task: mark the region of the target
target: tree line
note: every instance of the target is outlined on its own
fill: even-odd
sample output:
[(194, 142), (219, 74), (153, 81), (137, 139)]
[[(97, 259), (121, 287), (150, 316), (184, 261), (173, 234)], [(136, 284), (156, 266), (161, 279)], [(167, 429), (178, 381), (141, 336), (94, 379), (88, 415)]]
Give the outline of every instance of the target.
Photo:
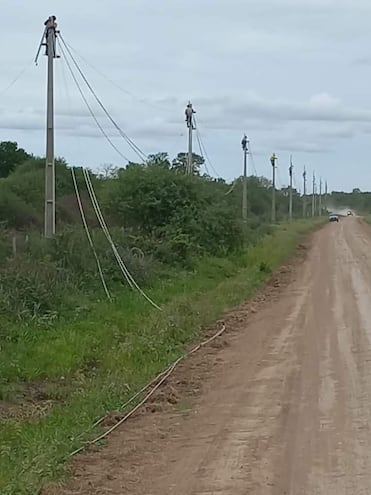
[[(271, 219), (272, 184), (267, 178), (248, 176), (248, 222), (242, 222), (242, 177), (230, 183), (201, 172), (204, 161), (203, 157), (193, 154), (194, 172), (191, 176), (185, 173), (187, 153), (180, 152), (172, 160), (166, 152), (150, 155), (145, 163), (129, 163), (124, 167), (105, 166), (98, 172), (89, 172), (101, 208), (119, 252), (137, 281), (148, 287), (155, 280), (172, 270), (194, 270), (199, 259), (205, 256), (226, 257), (241, 253), (247, 244), (253, 244), (272, 230)], [(83, 229), (71, 175), (71, 167), (62, 157), (56, 160), (57, 235), (51, 240), (43, 240), (45, 159), (29, 153), (13, 142), (2, 142), (0, 147), (0, 275), (2, 282), (0, 289), (0, 315), (15, 315), (19, 318), (53, 317), (62, 308), (75, 307), (76, 293), (81, 300), (87, 295), (95, 296), (100, 288), (96, 265)], [(114, 257), (101, 230), (87, 192), (82, 170), (77, 167), (75, 171), (88, 224), (105, 274), (112, 283), (122, 284)], [(276, 190), (276, 221), (288, 220), (288, 188)], [(303, 197), (294, 189), (293, 194), (293, 215), (301, 218), (303, 210)], [(15, 235), (28, 239), (19, 245), (15, 259), (10, 238)]]

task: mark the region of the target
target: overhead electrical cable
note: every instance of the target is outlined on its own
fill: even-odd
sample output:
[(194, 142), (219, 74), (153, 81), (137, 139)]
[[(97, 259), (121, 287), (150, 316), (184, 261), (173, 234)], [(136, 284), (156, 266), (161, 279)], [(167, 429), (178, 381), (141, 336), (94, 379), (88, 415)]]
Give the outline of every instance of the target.
[(203, 141), (200, 130), (195, 117), (193, 117), (194, 119), (195, 124), (196, 128), (196, 136), (198, 136), (197, 139), (198, 139), (202, 150), (203, 150), (203, 154), (206, 158), (207, 162), (208, 162), (210, 167), (213, 171), (215, 175), (219, 178), (221, 178), (220, 174), (217, 171), (213, 165), (211, 161)]
[(254, 154), (252, 149), (251, 142), (250, 143), (249, 149), (250, 147), (249, 153), (251, 160), (252, 165), (254, 173), (256, 177), (258, 176), (257, 171), (257, 169), (255, 163)]
[(97, 266), (102, 285), (106, 294), (107, 298), (111, 301), (112, 299), (110, 293), (108, 289), (97, 253), (89, 230), (84, 211), (78, 186), (74, 169), (72, 166), (71, 173), (73, 182), (76, 196), (80, 212), (81, 217), (83, 224), (87, 237), (89, 243), (96, 261)]
[(69, 61), (66, 56), (62, 46), (60, 44), (60, 49), (63, 56), (63, 59), (66, 64), (71, 75), (82, 98), (91, 115), (97, 126), (112, 148), (124, 159), (128, 162), (130, 161), (129, 158), (124, 155), (120, 150), (113, 142), (104, 129), (98, 120), (84, 93), (74, 72)]
[(29, 69), (31, 65), (31, 63), (28, 64), (28, 65), (21, 70), (18, 74), (4, 89), (0, 91), (0, 96), (2, 96), (10, 90), (21, 78)]
[(104, 72), (100, 70), (96, 67), (90, 62), (73, 47), (69, 43), (65, 42), (69, 49), (77, 55), (83, 62), (112, 85), (118, 89), (123, 93), (135, 99), (139, 102), (157, 109), (159, 108), (163, 108), (163, 105), (159, 105), (150, 102), (136, 95), (130, 91), (124, 88), (120, 85), (107, 76)]
[(198, 143), (200, 154), (200, 155), (203, 159), (204, 160), (204, 164), (206, 172), (210, 177), (211, 175), (207, 165), (206, 159), (205, 159), (203, 151), (202, 146), (199, 135), (200, 134), (196, 132), (196, 138)]
[(133, 285), (143, 297), (153, 306), (157, 309), (161, 311), (161, 309), (141, 288), (137, 283), (134, 278), (130, 273), (124, 262), (121, 257), (115, 245), (107, 226), (99, 205), (89, 173), (86, 169), (83, 168), (83, 172), (88, 191), (98, 220), (100, 224), (102, 229), (106, 236), (110, 244), (117, 261), (122, 271), (124, 276), (128, 283), (133, 289)]
[(60, 33), (60, 38), (68, 54), (79, 73), (82, 78), (92, 94), (103, 111), (122, 137), (139, 157), (140, 159), (146, 161), (148, 157), (121, 128), (113, 118), (108, 111), (102, 102), (89, 82), (86, 77), (65, 41), (62, 35)]

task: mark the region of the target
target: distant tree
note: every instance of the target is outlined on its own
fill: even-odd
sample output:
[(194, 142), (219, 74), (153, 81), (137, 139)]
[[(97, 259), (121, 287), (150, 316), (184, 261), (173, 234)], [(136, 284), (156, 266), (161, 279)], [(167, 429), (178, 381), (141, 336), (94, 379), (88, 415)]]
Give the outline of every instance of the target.
[(116, 178), (118, 173), (118, 167), (108, 163), (109, 164), (103, 164), (98, 173), (98, 178), (101, 179), (108, 180), (106, 179)]
[(17, 165), (21, 164), (31, 157), (24, 149), (18, 148), (18, 144), (15, 142), (8, 141), (0, 142), (0, 177), (4, 178), (14, 171)]
[[(172, 162), (172, 169), (178, 172), (185, 173), (187, 165), (188, 153), (182, 152), (177, 154), (177, 156)], [(205, 161), (203, 157), (193, 152), (193, 174), (198, 176), (200, 172), (200, 168), (204, 163)]]
[(161, 153), (153, 154), (149, 154), (147, 162), (147, 166), (158, 166), (169, 169), (171, 165), (170, 162), (168, 154), (165, 152), (159, 152)]

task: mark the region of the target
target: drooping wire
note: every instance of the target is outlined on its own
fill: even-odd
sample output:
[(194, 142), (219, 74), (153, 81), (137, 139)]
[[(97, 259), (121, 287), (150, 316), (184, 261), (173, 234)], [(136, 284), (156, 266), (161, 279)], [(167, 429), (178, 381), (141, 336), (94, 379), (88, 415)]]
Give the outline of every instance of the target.
[(225, 194), (225, 196), (230, 195), (228, 194), (232, 193), (236, 186), (238, 181), (239, 181), (239, 179), (235, 179), (230, 188)]
[(97, 126), (103, 135), (114, 150), (124, 159), (128, 162), (130, 161), (119, 149), (113, 142), (104, 129), (98, 120), (83, 91), (70, 64), (68, 59), (65, 55), (64, 49), (60, 44), (60, 50), (63, 56), (63, 60), (66, 64), (71, 75), (82, 98), (91, 115)]
[(97, 199), (95, 193), (90, 177), (89, 173), (84, 167), (82, 170), (86, 186), (96, 215), (102, 229), (113, 251), (114, 255), (123, 274), (127, 282), (132, 289), (133, 285), (128, 275), (128, 271), (118, 252), (118, 251), (110, 234), (107, 226), (103, 216)]
[[(68, 106), (69, 106), (68, 110), (71, 111), (71, 98), (68, 86), (67, 80), (67, 76), (64, 64), (63, 62), (65, 62), (64, 57), (61, 58), (62, 62), (61, 64), (57, 64), (57, 67), (60, 67), (61, 76), (62, 76), (63, 85), (66, 96), (68, 102)], [(63, 50), (64, 49), (61, 49), (61, 54)]]
[(31, 65), (31, 63), (28, 64), (28, 65), (21, 70), (18, 74), (4, 89), (0, 91), (0, 96), (2, 96), (10, 90), (18, 81), (29, 69)]
[(281, 178), (280, 170), (277, 165), (276, 169), (278, 181), (279, 188), (281, 188), (281, 190), (284, 186), (284, 184)]
[(123, 272), (126, 279), (131, 287), (131, 288), (135, 287), (145, 299), (153, 305), (156, 309), (161, 310), (161, 308), (150, 299), (139, 286), (133, 277), (130, 273), (122, 259), (113, 241), (108, 229), (99, 205), (88, 171), (84, 168), (83, 171), (86, 183), (97, 217), (106, 236), (112, 248), (119, 265)]
[(100, 277), (104, 290), (109, 301), (113, 301), (112, 300), (110, 293), (108, 289), (97, 253), (88, 227), (84, 211), (78, 186), (74, 169), (72, 166), (71, 173), (73, 182), (76, 196), (80, 212), (81, 217), (86, 234), (89, 243), (96, 261), (97, 266)]
[(202, 147), (204, 156), (205, 156), (208, 163), (215, 175), (219, 178), (221, 178), (221, 176), (216, 169), (210, 159), (208, 153), (206, 149), (200, 132), (198, 128), (196, 130), (197, 135)]
[(99, 105), (102, 109), (108, 118), (117, 130), (123, 139), (127, 142), (134, 152), (138, 155), (140, 159), (146, 161), (148, 157), (129, 137), (120, 127), (110, 114), (104, 105), (87, 79), (73, 55), (71, 51), (65, 41), (61, 33), (59, 36), (68, 54), (79, 73), (82, 78)]
[(252, 164), (252, 169), (253, 167), (254, 174), (256, 177), (258, 176), (257, 171), (256, 164), (255, 166), (254, 154), (252, 150), (251, 141), (249, 144), (249, 152), (250, 160)]
[(219, 178), (221, 178), (221, 177), (213, 165), (210, 159), (203, 141), (200, 130), (195, 117), (193, 117), (194, 119), (195, 124), (196, 128), (196, 135), (201, 147), (203, 154), (206, 158), (207, 162), (208, 162), (210, 167), (213, 171), (215, 175)]
[(206, 172), (210, 177), (211, 175), (207, 165), (202, 148), (201, 142), (199, 137), (199, 133), (196, 132), (196, 138), (198, 143), (200, 155), (203, 159), (204, 160), (204, 164)]
[(294, 186), (297, 192), (300, 194), (300, 187), (297, 186), (297, 182), (295, 173), (293, 170), (293, 180)]
[(142, 104), (150, 106), (157, 109), (159, 108), (163, 108), (163, 105), (159, 105), (150, 102), (136, 95), (130, 91), (124, 88), (108, 77), (104, 72), (100, 70), (96, 67), (90, 62), (73, 47), (69, 43), (65, 42), (69, 49), (77, 55), (82, 61), (103, 78), (113, 86), (120, 90), (123, 93), (135, 99)]
[(157, 309), (161, 311), (161, 309), (141, 288), (130, 273), (124, 262), (121, 257), (117, 249), (111, 236), (104, 218), (99, 205), (90, 176), (87, 170), (83, 168), (83, 173), (86, 185), (98, 220), (104, 233), (105, 233), (107, 239), (110, 244), (114, 254), (124, 276), (131, 288), (135, 287), (142, 296), (153, 306)]

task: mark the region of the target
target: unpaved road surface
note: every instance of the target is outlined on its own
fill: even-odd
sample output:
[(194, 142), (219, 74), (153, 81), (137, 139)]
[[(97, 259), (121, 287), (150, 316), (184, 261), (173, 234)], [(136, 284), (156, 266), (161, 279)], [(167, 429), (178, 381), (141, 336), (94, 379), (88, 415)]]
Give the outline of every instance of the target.
[(175, 406), (166, 405), (159, 412), (153, 403), (153, 413), (147, 411), (115, 432), (104, 448), (83, 455), (74, 462), (74, 477), (68, 486), (48, 493), (78, 494), (187, 495), (245, 495), (249, 494), (300, 495), (371, 495), (371, 229), (356, 218), (344, 218), (337, 224), (330, 224), (315, 234), (305, 256), (290, 273), (289, 280), (278, 281), (267, 296), (262, 297), (255, 310), (244, 306), (225, 319), (231, 328), (218, 349), (214, 348), (180, 370), (172, 387)]

